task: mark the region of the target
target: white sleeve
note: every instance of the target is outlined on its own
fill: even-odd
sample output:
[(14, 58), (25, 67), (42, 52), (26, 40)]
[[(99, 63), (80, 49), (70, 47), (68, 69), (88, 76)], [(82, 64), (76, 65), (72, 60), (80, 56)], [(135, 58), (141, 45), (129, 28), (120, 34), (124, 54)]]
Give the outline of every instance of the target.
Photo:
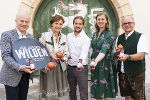
[(148, 54), (148, 46), (146, 37), (143, 35), (141, 35), (141, 36), (138, 43), (137, 48), (137, 53), (142, 52), (146, 52), (144, 53)]
[(115, 53), (117, 48), (118, 36), (115, 42), (115, 45), (113, 51)]
[(80, 59), (84, 60), (81, 62), (84, 64), (88, 56), (89, 48), (90, 48), (91, 40), (90, 38), (86, 38), (84, 41), (84, 43), (81, 50), (81, 54), (79, 58)]

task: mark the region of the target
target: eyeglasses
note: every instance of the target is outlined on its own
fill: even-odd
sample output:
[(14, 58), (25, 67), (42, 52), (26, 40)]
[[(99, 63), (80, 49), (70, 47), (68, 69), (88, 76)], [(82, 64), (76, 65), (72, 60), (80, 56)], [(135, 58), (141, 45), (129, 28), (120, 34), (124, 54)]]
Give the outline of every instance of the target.
[(127, 25), (132, 26), (130, 25), (134, 22), (129, 22), (125, 23), (122, 23), (122, 26), (126, 26)]

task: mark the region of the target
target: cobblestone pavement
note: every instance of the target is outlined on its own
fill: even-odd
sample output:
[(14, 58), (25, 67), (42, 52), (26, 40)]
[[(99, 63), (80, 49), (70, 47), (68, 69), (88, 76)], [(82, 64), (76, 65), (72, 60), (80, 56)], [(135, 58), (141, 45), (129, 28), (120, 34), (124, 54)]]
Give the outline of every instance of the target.
[[(31, 83), (30, 81), (30, 86), (28, 96), (28, 100), (39, 100), (39, 80), (38, 79), (34, 79), (34, 83)], [(0, 86), (0, 100), (6, 100), (5, 95), (5, 90), (3, 85), (1, 83)], [(147, 99), (145, 100), (150, 100), (150, 84), (147, 84), (146, 87), (146, 97)], [(124, 98), (120, 96), (116, 97), (118, 98), (112, 99), (107, 99), (110, 100), (124, 100)], [(60, 98), (60, 100), (69, 100), (68, 97), (62, 97), (64, 98)], [(87, 100), (93, 100), (95, 99), (91, 99), (90, 96), (89, 94), (89, 97), (89, 99)], [(80, 100), (79, 97), (79, 93), (77, 93), (78, 95), (78, 100)], [(90, 90), (89, 88), (89, 93), (90, 94)], [(41, 100), (46, 100), (44, 99), (43, 99)]]

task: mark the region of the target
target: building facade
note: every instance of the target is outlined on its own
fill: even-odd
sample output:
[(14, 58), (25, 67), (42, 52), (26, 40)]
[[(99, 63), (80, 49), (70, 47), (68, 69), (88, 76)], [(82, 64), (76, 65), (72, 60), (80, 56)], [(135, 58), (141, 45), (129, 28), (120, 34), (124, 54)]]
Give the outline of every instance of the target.
[[(143, 33), (147, 38), (150, 37), (149, 30), (148, 31), (150, 24), (150, 14), (148, 14), (148, 7), (150, 10), (150, 1), (146, 0), (144, 0), (141, 2), (136, 0), (22, 0), (20, 1), (16, 0), (16, 3), (13, 3), (16, 8), (13, 12), (4, 12), (4, 9), (3, 11), (4, 15), (7, 13), (14, 18), (17, 12), (28, 12), (31, 16), (31, 22), (28, 31), (34, 35), (37, 40), (40, 37), (41, 33), (49, 30), (50, 29), (49, 22), (50, 17), (55, 14), (59, 14), (63, 16), (65, 19), (69, 19), (71, 20), (67, 20), (65, 24), (63, 29), (64, 33), (67, 33), (72, 31), (72, 26), (68, 23), (72, 21), (73, 17), (77, 15), (81, 15), (86, 19), (85, 28), (84, 28), (87, 32), (89, 37), (91, 37), (94, 30), (94, 18), (97, 12), (101, 11), (105, 11), (107, 13), (111, 23), (111, 30), (118, 35), (122, 33), (123, 33), (123, 31), (121, 27), (121, 18), (124, 16), (129, 15), (134, 16), (136, 24), (135, 30), (136, 30)], [(147, 66), (146, 75), (146, 84), (150, 83), (150, 77), (148, 77), (150, 74), (150, 55), (146, 56), (146, 68)], [(0, 20), (4, 20), (6, 25), (10, 22), (6, 22), (7, 20), (7, 16)], [(4, 32), (6, 28), (3, 28), (0, 32)], [(75, 5), (72, 5), (73, 1), (74, 1)], [(3, 7), (4, 5), (0, 6)], [(14, 24), (15, 23), (10, 23), (12, 24)], [(6, 1), (10, 2), (7, 0), (6, 0)], [(10, 20), (13, 21), (13, 19)], [(150, 40), (147, 41), (150, 42)]]

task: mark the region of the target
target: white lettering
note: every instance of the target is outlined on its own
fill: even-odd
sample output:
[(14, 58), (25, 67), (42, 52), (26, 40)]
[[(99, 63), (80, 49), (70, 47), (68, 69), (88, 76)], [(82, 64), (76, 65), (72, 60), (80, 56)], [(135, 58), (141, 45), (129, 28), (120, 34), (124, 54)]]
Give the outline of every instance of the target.
[(25, 50), (27, 57), (30, 58), (30, 56), (27, 50), (28, 49), (22, 49)]
[(23, 56), (23, 58), (26, 58), (25, 54), (25, 50), (23, 48), (22, 52), (19, 48), (18, 52), (16, 49), (15, 51), (17, 55), (19, 58), (20, 60)]
[(40, 57), (43, 57), (43, 55), (42, 55), (40, 50), (42, 50), (38, 48), (37, 51)]
[(45, 48), (42, 48), (38, 46), (32, 46), (34, 47), (30, 46), (30, 48), (26, 49), (28, 48), (22, 47), (20, 48), (22, 49), (16, 50), (15, 51), (19, 59), (25, 58), (29, 58), (40, 57), (48, 56), (48, 54)]
[(44, 56), (48, 56), (47, 52), (44, 47), (43, 50), (41, 47), (41, 50)]
[(35, 57), (31, 54), (31, 53), (30, 49), (28, 49), (28, 52), (31, 58)]
[(36, 49), (37, 48), (33, 49), (32, 50), (34, 57), (38, 57), (38, 53)]

